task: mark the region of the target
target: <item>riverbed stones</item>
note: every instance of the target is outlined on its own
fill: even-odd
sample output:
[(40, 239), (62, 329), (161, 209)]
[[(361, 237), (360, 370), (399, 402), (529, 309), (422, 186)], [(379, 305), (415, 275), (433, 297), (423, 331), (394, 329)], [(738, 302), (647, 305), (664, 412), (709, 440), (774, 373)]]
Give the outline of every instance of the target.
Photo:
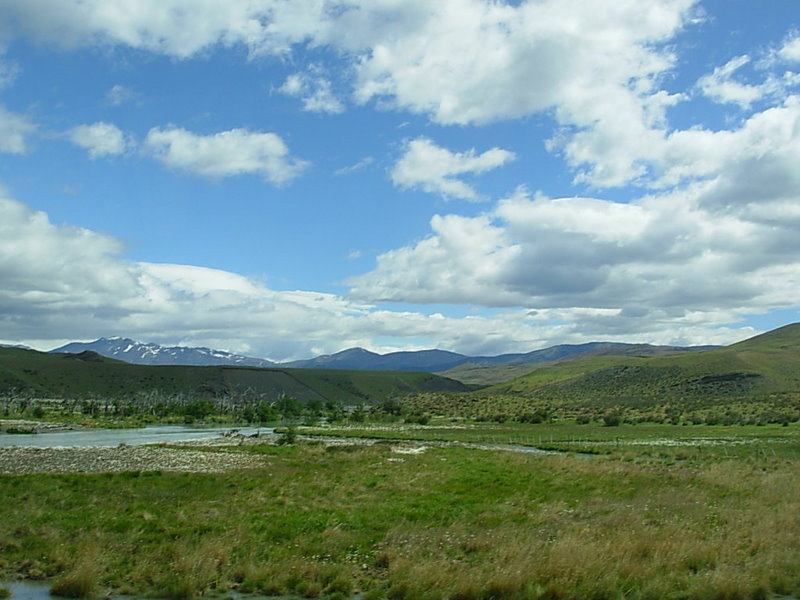
[(65, 473), (95, 473), (141, 471), (159, 471), (207, 473), (220, 472), (236, 469), (256, 468), (265, 464), (262, 457), (237, 452), (192, 450), (165, 447), (122, 446), (111, 448), (40, 448), (20, 447), (0, 448), (0, 474)]

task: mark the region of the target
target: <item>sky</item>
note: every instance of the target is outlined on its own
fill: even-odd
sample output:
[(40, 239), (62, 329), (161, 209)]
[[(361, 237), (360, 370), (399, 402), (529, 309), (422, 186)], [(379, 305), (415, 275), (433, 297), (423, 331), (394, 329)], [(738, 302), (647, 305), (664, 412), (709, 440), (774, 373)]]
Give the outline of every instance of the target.
[(0, 0), (0, 341), (48, 350), (68, 342), (118, 336), (167, 345), (205, 346), (283, 362), (360, 346), (376, 352), (437, 348), (475, 355), (525, 352), (558, 344), (607, 341), (681, 345), (732, 343), (800, 319), (800, 6), (796, 0), (225, 0)]

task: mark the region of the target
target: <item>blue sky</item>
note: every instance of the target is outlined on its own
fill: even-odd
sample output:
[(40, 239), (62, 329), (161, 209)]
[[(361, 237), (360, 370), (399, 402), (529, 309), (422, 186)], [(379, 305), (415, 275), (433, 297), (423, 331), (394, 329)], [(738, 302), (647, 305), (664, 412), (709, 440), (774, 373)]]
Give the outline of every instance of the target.
[(800, 15), (796, 0), (541, 0), (524, 2), (384, 0), (334, 2), (322, 0), (0, 0), (0, 341), (48, 349), (69, 341), (119, 335), (162, 344), (203, 345), (283, 361), (360, 346), (379, 352), (436, 347), (475, 355), (526, 351), (556, 344), (603, 340), (674, 344), (730, 343), (800, 319)]

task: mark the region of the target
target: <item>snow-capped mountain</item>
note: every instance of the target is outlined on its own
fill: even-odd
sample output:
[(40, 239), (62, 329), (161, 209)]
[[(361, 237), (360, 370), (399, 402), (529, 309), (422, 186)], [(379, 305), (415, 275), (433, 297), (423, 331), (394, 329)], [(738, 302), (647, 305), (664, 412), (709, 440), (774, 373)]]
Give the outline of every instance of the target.
[(10, 344), (0, 343), (0, 348), (21, 349), (25, 350), (29, 350), (33, 349), (28, 346), (21, 344)]
[(276, 364), (264, 359), (249, 357), (204, 347), (162, 346), (152, 343), (141, 343), (128, 338), (113, 337), (103, 338), (88, 343), (74, 342), (52, 350), (53, 353), (80, 353), (88, 350), (107, 357), (117, 359), (136, 364), (157, 365), (189, 365), (194, 366), (227, 365), (263, 367), (272, 367)]

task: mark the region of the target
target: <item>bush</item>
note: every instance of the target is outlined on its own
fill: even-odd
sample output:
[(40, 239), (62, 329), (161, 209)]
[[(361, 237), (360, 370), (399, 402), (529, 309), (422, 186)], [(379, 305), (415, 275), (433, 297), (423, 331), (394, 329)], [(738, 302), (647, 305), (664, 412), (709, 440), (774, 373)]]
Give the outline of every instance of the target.
[(429, 423), (430, 419), (429, 415), (425, 414), (416, 413), (407, 415), (404, 420), (405, 423), (413, 424), (426, 425)]
[(283, 445), (290, 445), (296, 443), (297, 431), (295, 425), (289, 425), (278, 440), (278, 444)]

